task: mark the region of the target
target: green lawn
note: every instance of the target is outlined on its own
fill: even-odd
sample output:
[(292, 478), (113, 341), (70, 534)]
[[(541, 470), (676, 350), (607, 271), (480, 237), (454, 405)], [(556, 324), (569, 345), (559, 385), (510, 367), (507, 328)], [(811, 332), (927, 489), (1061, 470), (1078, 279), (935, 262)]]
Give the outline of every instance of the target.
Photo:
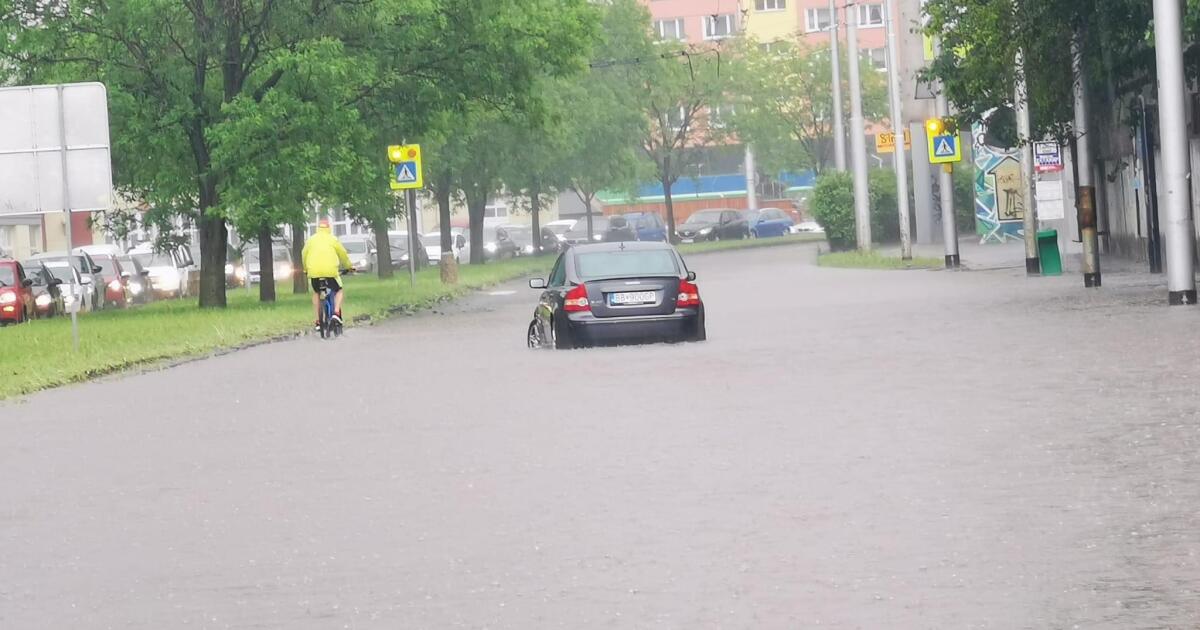
[(839, 268), (874, 269), (896, 270), (911, 269), (936, 269), (944, 266), (944, 261), (936, 258), (916, 257), (908, 261), (903, 260), (897, 256), (886, 256), (876, 251), (865, 252), (852, 251), (821, 254), (818, 259), (818, 266)]
[[(79, 316), (81, 339), (80, 352), (72, 351), (70, 318), (60, 318), (0, 329), (0, 399), (82, 380), (133, 366), (173, 358), (192, 356), (305, 331), (312, 323), (311, 296), (292, 294), (290, 282), (279, 286), (279, 301), (268, 306), (257, 302), (257, 290), (230, 289), (228, 309), (197, 309), (194, 300), (170, 300), (122, 311), (105, 311)], [(441, 284), (438, 268), (420, 271), (415, 288), (410, 286), (407, 272), (401, 269), (392, 280), (382, 281), (373, 276), (347, 277), (347, 302), (344, 312), (348, 319), (376, 318), (402, 308), (418, 308), (489, 285), (526, 275), (545, 274), (552, 262), (550, 258), (524, 258), (492, 264), (460, 266), (460, 283), (454, 287)]]

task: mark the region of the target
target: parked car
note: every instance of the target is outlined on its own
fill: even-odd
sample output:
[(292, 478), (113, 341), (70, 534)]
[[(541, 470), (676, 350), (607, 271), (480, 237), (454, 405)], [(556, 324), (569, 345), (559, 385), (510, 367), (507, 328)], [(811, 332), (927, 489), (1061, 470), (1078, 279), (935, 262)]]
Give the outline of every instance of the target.
[(726, 209), (711, 209), (699, 211), (693, 214), (676, 230), (681, 242), (688, 243), (699, 241), (712, 241), (726, 239), (742, 239), (750, 237), (750, 232), (745, 220), (738, 211)]
[(104, 286), (101, 275), (101, 269), (86, 251), (78, 251), (73, 255), (69, 255), (65, 252), (52, 252), (35, 255), (30, 259), (43, 261), (48, 267), (52, 261), (73, 265), (79, 276), (81, 299), (81, 311), (93, 311), (102, 309), (105, 303), (104, 294)]
[(673, 246), (663, 243), (623, 242), (573, 246), (558, 257), (548, 280), (532, 279), (529, 287), (543, 290), (527, 332), (527, 342), (530, 347), (564, 349), (597, 345), (653, 341), (698, 341), (706, 339), (705, 314), (694, 272), (688, 271), (682, 258)]
[(667, 229), (664, 221), (657, 213), (649, 212), (641, 212), (639, 213), (626, 213), (618, 216), (623, 217), (636, 233), (636, 240), (667, 242)]
[[(389, 231), (388, 238), (391, 250), (391, 259), (393, 268), (407, 267), (409, 259), (409, 236), (407, 232), (401, 232)], [(428, 253), (419, 234), (416, 234), (416, 247), (415, 262), (418, 267), (429, 265)]]
[(105, 305), (117, 308), (125, 308), (131, 302), (131, 296), (127, 288), (127, 279), (123, 268), (116, 257), (106, 253), (97, 253), (91, 258), (100, 269), (100, 279)]
[(128, 252), (148, 273), (151, 287), (158, 298), (181, 298), (189, 295), (189, 265), (178, 249), (171, 249), (164, 251), (156, 251), (147, 246), (140, 246)]
[(369, 273), (374, 271), (377, 257), (374, 235), (370, 234), (355, 234), (341, 237), (341, 242), (346, 249), (354, 270), (360, 273)]
[(527, 226), (509, 225), (496, 228), (495, 250), (491, 252), (498, 259), (510, 258), (520, 256), (534, 255), (533, 236), (531, 228)]
[(565, 240), (565, 234), (573, 228), (579, 221), (570, 218), (569, 220), (559, 220), (548, 222), (542, 226), (543, 240), (546, 241), (545, 237), (547, 233), (553, 235), (555, 241), (561, 242)]
[(638, 240), (638, 235), (633, 225), (622, 215), (616, 215), (609, 218), (608, 227), (604, 233), (602, 240), (606, 242), (617, 242), (634, 241)]
[(122, 276), (125, 280), (130, 297), (132, 303), (146, 304), (153, 300), (154, 292), (150, 285), (149, 271), (142, 266), (134, 257), (127, 254), (117, 259), (122, 268)]
[[(422, 236), (428, 258), (431, 264), (435, 265), (440, 263), (442, 254), (441, 239), (441, 231), (434, 231), (426, 234)], [(458, 228), (451, 228), (451, 234), (452, 252), (457, 263), (463, 263), (465, 259), (462, 254), (465, 249), (469, 253), (468, 245), (462, 229)]]
[(588, 233), (588, 224), (586, 217), (580, 220), (569, 230), (564, 235), (563, 241), (569, 245), (585, 244), (590, 243), (599, 242), (603, 240), (603, 235), (607, 231), (609, 223), (609, 216), (592, 215), (592, 234), (590, 239)]
[(751, 238), (759, 238), (783, 236), (789, 233), (793, 223), (792, 218), (782, 210), (774, 208), (763, 208), (758, 210), (749, 210), (743, 211), (742, 216), (747, 224)]
[(11, 259), (2, 259), (0, 263), (0, 325), (5, 325), (26, 322), (36, 317), (36, 308), (33, 287), (34, 281), (26, 276), (23, 264)]
[(64, 313), (69, 313), (78, 305), (79, 312), (88, 312), (92, 310), (91, 287), (82, 282), (82, 277), (77, 268), (71, 266), (67, 259), (63, 257), (46, 259), (36, 258), (27, 261), (26, 265), (40, 264), (52, 277), (60, 282), (58, 286), (63, 303)]
[[(27, 277), (33, 281), (32, 287), (37, 318), (47, 318), (59, 316), (67, 312), (64, 298), (66, 291), (62, 287), (63, 282), (54, 276), (42, 261), (32, 260), (22, 263)], [(69, 267), (63, 267), (69, 272)]]
[[(293, 263), (290, 250), (287, 246), (280, 244), (272, 246), (272, 266), (275, 282), (282, 282), (290, 280), (294, 271)], [(248, 281), (252, 284), (258, 284), (261, 280), (261, 274), (262, 264), (257, 246), (249, 246), (243, 260), (243, 264)]]

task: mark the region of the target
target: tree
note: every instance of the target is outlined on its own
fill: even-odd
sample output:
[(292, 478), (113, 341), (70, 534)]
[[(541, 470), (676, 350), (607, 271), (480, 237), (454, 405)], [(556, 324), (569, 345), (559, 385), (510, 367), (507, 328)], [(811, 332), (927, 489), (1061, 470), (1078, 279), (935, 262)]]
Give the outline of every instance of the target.
[[(832, 162), (833, 120), (830, 53), (827, 49), (813, 49), (796, 40), (764, 51), (752, 37), (739, 40), (732, 63), (734, 68), (729, 100), (733, 106), (726, 131), (734, 138), (754, 146), (757, 160), (763, 169), (773, 172), (809, 170), (822, 171)], [(874, 70), (868, 61), (861, 60), (863, 115), (869, 120), (882, 121), (887, 115), (887, 89), (884, 75)]]

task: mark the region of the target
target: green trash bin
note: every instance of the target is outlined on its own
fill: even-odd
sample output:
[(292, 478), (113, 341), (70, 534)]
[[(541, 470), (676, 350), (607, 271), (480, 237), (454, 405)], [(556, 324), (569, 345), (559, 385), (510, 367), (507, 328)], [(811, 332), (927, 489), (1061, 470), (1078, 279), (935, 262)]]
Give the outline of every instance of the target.
[(1053, 229), (1037, 231), (1037, 242), (1042, 276), (1055, 276), (1062, 275), (1062, 262), (1058, 246), (1057, 231)]

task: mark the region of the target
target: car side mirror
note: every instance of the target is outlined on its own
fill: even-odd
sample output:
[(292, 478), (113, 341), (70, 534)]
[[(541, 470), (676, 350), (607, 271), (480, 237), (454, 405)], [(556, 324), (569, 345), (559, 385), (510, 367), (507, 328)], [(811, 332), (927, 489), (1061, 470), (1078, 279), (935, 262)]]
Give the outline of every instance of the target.
[(96, 274), (103, 272), (103, 268), (99, 266), (93, 266), (91, 269), (91, 273)]
[(688, 271), (686, 278), (688, 282), (693, 282), (697, 279), (697, 275), (695, 271)]
[(92, 284), (92, 280), (91, 276), (83, 276), (80, 281), (82, 285), (90, 285)]
[(57, 287), (63, 284), (63, 280), (56, 278), (50, 279), (49, 286), (56, 287)]
[(120, 276), (124, 279), (128, 279), (131, 277), (131, 273), (127, 271), (123, 271)]
[(147, 270), (143, 269), (140, 273), (141, 276), (148, 277), (150, 274), (149, 270)]
[(529, 287), (532, 289), (545, 289), (547, 286), (546, 280), (541, 278), (529, 279)]
[(29, 288), (33, 286), (33, 280), (28, 278), (27, 278), (22, 281), (22, 286), (25, 288)]

